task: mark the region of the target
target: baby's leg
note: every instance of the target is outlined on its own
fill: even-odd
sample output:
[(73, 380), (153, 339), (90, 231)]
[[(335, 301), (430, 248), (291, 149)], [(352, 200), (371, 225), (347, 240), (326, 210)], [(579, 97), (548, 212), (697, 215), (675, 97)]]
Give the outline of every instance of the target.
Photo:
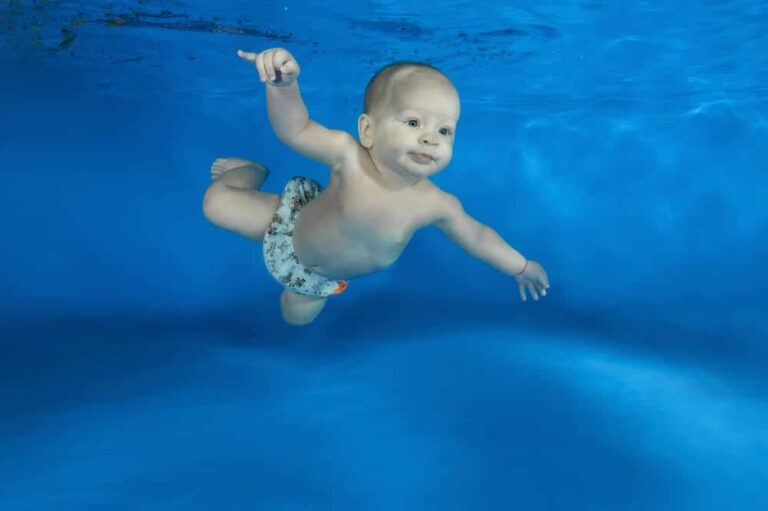
[(301, 295), (288, 290), (284, 289), (280, 297), (280, 304), (282, 319), (293, 326), (302, 326), (310, 323), (317, 317), (324, 307), (327, 301), (327, 297), (318, 297)]
[(262, 241), (267, 228), (280, 201), (279, 195), (258, 191), (269, 172), (267, 168), (257, 163), (237, 158), (222, 158), (215, 160), (211, 168), (211, 176), (213, 181), (206, 190), (203, 202), (203, 210), (207, 219), (219, 227), (236, 232), (247, 238)]

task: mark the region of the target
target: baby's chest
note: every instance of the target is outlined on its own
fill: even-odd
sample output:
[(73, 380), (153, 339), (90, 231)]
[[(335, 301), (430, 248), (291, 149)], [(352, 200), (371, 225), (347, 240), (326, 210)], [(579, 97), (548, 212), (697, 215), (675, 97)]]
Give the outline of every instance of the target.
[(428, 195), (420, 189), (401, 191), (392, 191), (382, 188), (358, 168), (355, 172), (343, 173), (338, 181), (334, 182), (338, 206), (346, 224), (362, 234), (368, 234), (370, 238), (379, 240), (385, 244), (404, 244), (410, 239), (415, 231), (429, 223)]
[(367, 195), (347, 196), (342, 202), (342, 209), (345, 222), (352, 228), (362, 234), (378, 240), (385, 244), (396, 244), (406, 242), (418, 227), (423, 216), (418, 207), (409, 203)]

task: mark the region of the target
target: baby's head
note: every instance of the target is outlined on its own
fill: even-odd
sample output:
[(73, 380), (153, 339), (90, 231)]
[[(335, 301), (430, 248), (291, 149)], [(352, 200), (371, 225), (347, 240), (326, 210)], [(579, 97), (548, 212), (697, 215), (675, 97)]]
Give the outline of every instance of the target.
[[(364, 103), (364, 113), (360, 115), (358, 122), (359, 135), (361, 144), (368, 149), (375, 164), (400, 173), (425, 177), (439, 172), (450, 162), (456, 127), (460, 113), (460, 103), (458, 94), (452, 83), (442, 72), (427, 64), (416, 62), (397, 62), (381, 68), (369, 82), (366, 88)], [(420, 153), (431, 158), (418, 157)]]

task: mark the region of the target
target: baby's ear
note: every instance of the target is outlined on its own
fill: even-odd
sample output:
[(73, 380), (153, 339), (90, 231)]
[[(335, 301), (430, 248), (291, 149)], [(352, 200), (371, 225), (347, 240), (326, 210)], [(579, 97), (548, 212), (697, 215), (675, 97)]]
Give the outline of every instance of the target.
[(373, 142), (373, 120), (368, 114), (362, 113), (358, 119), (358, 132), (361, 145), (368, 149), (372, 148)]

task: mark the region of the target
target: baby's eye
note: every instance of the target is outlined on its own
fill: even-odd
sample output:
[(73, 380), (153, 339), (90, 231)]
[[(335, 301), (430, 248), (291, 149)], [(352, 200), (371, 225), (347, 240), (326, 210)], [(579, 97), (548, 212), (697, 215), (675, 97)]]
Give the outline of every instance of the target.
[(418, 127), (418, 120), (414, 119), (411, 119), (406, 121), (406, 123), (411, 127)]
[(448, 128), (441, 128), (440, 133), (446, 136), (447, 136), (451, 134), (451, 130)]

